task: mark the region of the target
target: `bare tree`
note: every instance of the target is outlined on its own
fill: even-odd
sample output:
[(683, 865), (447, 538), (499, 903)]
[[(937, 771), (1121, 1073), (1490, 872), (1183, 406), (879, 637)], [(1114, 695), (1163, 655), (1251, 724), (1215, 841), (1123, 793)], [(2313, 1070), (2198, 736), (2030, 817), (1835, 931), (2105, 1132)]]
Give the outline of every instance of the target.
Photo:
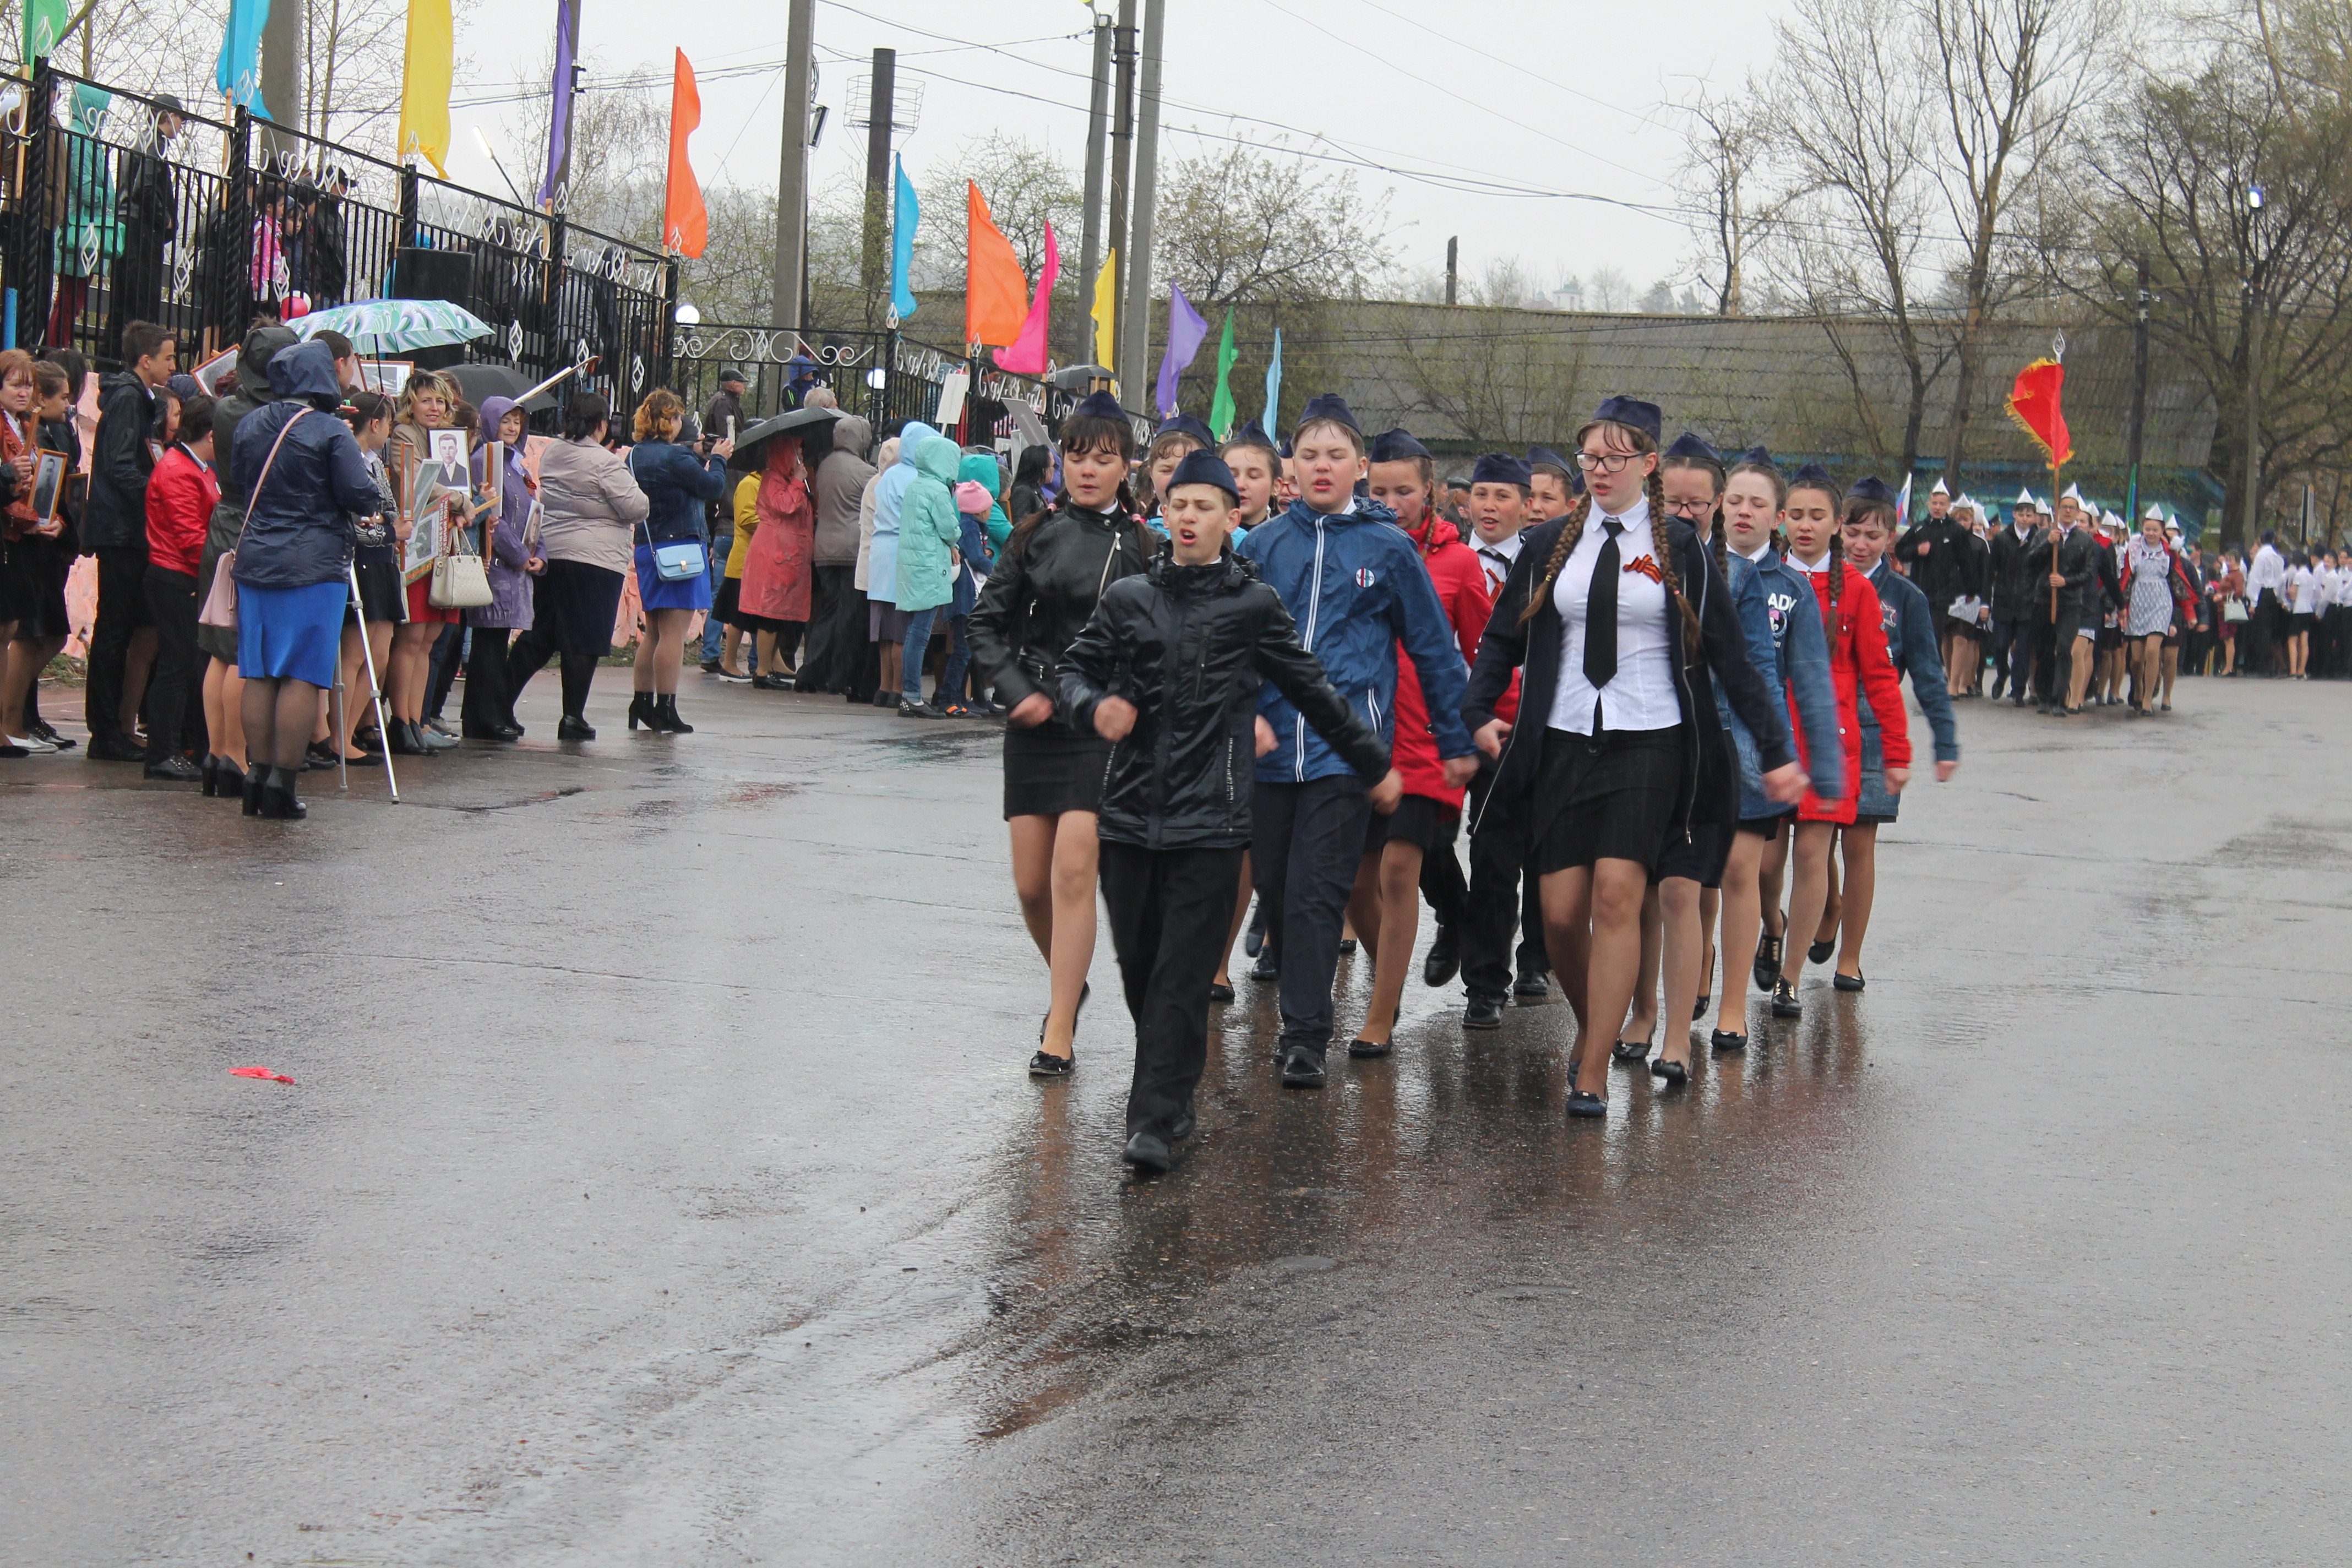
[(1697, 278), (1714, 297), (1714, 312), (1726, 316), (1742, 315), (1747, 306), (1744, 276), (1749, 255), (1763, 226), (1771, 221), (1770, 203), (1759, 200), (1759, 178), (1769, 150), (1769, 122), (1761, 106), (1771, 100), (1765, 88), (1752, 77), (1730, 97), (1719, 96), (1702, 81), (1686, 100), (1670, 106), (1686, 121), (1686, 143), (1675, 186), (1678, 198), (1707, 214), (1707, 226), (1699, 231), (1708, 248)]
[(1612, 267), (1603, 267), (1591, 273), (1586, 284), (1586, 308), (1597, 312), (1609, 313), (1622, 312), (1633, 309), (1636, 299), (1631, 281), (1622, 271)]
[(929, 288), (962, 288), (966, 271), (968, 224), (967, 183), (977, 184), (990, 206), (992, 220), (1010, 243), (1025, 273), (1034, 279), (1044, 266), (1044, 226), (1053, 224), (1064, 256), (1066, 275), (1075, 281), (1077, 255), (1076, 242), (1082, 221), (1083, 191), (1074, 172), (1045, 148), (1007, 132), (990, 132), (963, 141), (951, 163), (931, 171), (922, 184), (915, 271)]
[(1369, 202), (1360, 195), (1352, 173), (1317, 176), (1306, 162), (1237, 144), (1225, 152), (1182, 160), (1162, 169), (1157, 216), (1159, 252), (1154, 276), (1176, 279), (1202, 307), (1239, 302), (1362, 298), (1390, 269), (1385, 197)]

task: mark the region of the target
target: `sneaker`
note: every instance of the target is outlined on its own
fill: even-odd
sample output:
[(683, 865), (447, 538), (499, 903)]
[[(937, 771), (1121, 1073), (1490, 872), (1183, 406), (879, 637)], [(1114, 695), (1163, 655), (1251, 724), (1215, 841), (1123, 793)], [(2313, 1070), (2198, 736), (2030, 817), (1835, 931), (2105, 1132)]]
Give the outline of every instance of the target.
[(14, 749), (10, 754), (17, 756), (55, 754), (60, 748), (38, 734), (23, 736), (9, 736), (5, 738), (6, 746)]
[(37, 721), (30, 728), (33, 735), (47, 742), (56, 750), (61, 752), (74, 749), (78, 742), (72, 739), (63, 736), (45, 721)]
[(436, 734), (453, 740), (459, 739), (459, 731), (451, 726), (438, 714), (427, 717), (424, 721), (425, 727)]

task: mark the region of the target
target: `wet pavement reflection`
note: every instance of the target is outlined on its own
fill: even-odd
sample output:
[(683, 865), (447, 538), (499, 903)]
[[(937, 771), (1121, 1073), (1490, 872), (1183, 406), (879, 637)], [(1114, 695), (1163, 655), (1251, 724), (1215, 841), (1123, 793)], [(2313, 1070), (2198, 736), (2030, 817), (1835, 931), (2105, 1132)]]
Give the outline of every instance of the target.
[[(1686, 1088), (1618, 1068), (1605, 1124), (1567, 1122), (1563, 1003), (1516, 1006), (1492, 1035), (1458, 1029), (1459, 992), (1411, 984), (1392, 1058), (1335, 1064), (1319, 1093), (1278, 1089), (1271, 986), (1216, 1014), (1198, 1138), (1175, 1172), (1139, 1180), (1118, 1162), (1129, 1037), (1106, 942), (1070, 1082), (1035, 1085), (1022, 1073), (1044, 987), (1005, 871), (993, 732), (729, 689), (688, 705), (698, 733), (420, 762), (404, 807), (312, 784), (314, 819), (289, 832), (79, 763), (0, 776), (10, 903), (1, 1376), (6, 1562), (567, 1563), (2333, 1561), (2345, 1532), (2344, 1154), (2347, 811), (2249, 807), (2315, 797), (2352, 745), (2304, 720), (2336, 692), (2252, 689), (2168, 726), (2069, 731), (1970, 705), (1968, 767), (1885, 831), (1865, 994), (1809, 980), (1800, 1022), (1751, 1008), (1753, 1048), (1696, 1062)], [(1339, 1027), (1360, 1018), (1371, 981), (1363, 953), (1339, 970)], [(290, 1088), (226, 1076), (257, 1061), (293, 1075)]]

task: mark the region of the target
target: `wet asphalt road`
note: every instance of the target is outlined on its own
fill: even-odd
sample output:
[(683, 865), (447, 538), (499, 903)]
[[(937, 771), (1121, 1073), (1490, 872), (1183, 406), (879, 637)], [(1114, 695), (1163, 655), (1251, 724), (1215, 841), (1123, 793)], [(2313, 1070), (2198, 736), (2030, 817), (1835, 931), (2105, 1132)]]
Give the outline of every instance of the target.
[[(1106, 942), (1071, 1083), (1025, 1079), (1043, 982), (1010, 898), (992, 730), (689, 683), (692, 737), (552, 744), (551, 691), (533, 690), (524, 746), (415, 763), (404, 806), (311, 783), (312, 820), (287, 828), (80, 760), (0, 764), (6, 1137), (0, 1139), (0, 1560), (11, 1564), (1456, 1563), (2337, 1563), (2348, 1538), (2347, 1013), (2352, 693), (2334, 686), (2188, 682), (2168, 719), (2055, 721), (1963, 704), (1967, 765), (1887, 831), (1864, 996), (1809, 978), (1805, 1016), (1670, 1093), (1620, 1072), (1605, 1126), (1564, 1121), (1564, 1005), (1517, 1008), (1499, 1035), (1463, 1037), (1456, 994), (1412, 986), (1393, 1061), (1339, 1065), (1319, 1095), (1275, 1087), (1268, 996), (1224, 1011), (1190, 1163), (1139, 1184), (1117, 1162), (1129, 1040)], [(1343, 962), (1341, 1027), (1360, 1017), (1369, 973)], [(292, 1074), (292, 1088), (227, 1076), (251, 1063)]]

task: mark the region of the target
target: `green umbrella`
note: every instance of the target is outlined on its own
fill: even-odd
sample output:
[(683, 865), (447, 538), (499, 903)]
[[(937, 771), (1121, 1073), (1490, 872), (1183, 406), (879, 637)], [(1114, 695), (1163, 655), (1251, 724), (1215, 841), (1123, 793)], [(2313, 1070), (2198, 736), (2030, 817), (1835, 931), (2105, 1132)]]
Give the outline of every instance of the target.
[(362, 301), (308, 313), (285, 324), (305, 342), (323, 331), (337, 331), (355, 343), (367, 342), (377, 352), (404, 352), (469, 342), (493, 334), (495, 329), (464, 308), (442, 300), (383, 300)]

